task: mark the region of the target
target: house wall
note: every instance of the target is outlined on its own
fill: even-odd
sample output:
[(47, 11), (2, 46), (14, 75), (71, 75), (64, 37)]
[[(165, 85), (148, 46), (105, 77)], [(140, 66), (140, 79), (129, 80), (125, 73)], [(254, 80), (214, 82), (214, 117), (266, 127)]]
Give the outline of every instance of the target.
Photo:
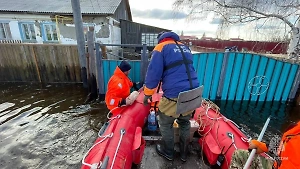
[[(23, 22), (24, 23), (34, 23), (34, 25), (36, 40), (30, 43), (39, 43), (37, 44), (45, 43), (49, 43), (44, 40), (43, 29), (43, 24), (48, 23), (52, 23), (56, 25), (57, 32), (59, 36), (59, 40), (53, 43), (70, 44), (77, 44), (76, 38), (76, 34), (75, 27), (73, 23), (73, 18), (70, 16), (66, 16), (58, 18), (56, 24), (56, 20), (55, 16), (46, 15), (26, 14), (0, 14), (0, 22), (9, 22), (11, 32), (13, 40), (22, 40), (23, 43), (30, 42), (23, 39), (22, 38), (22, 32), (19, 23)], [(119, 22), (114, 19), (110, 17), (102, 16), (83, 16), (83, 25), (89, 25), (94, 26), (95, 30), (95, 41), (102, 43), (121, 43), (121, 30), (119, 24)]]
[(122, 0), (115, 13), (114, 18), (118, 20), (122, 19), (125, 20), (129, 20), (128, 12), (127, 9), (126, 4), (124, 0)]

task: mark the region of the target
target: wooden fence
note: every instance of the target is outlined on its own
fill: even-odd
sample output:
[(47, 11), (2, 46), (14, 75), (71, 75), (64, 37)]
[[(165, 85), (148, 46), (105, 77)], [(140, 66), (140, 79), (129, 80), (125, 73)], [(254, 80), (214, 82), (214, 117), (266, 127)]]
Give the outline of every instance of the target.
[(15, 82), (21, 81), (22, 82), (40, 82), (44, 83), (59, 82), (61, 83), (66, 82), (81, 82), (80, 69), (77, 47), (76, 45), (67, 45), (45, 44), (0, 44), (0, 81)]

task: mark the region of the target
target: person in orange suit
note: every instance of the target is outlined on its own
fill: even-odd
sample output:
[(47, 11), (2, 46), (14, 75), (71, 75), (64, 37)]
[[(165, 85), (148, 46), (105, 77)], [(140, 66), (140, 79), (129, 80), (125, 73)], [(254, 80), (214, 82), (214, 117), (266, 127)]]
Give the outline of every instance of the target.
[[(260, 156), (256, 155), (251, 164), (249, 169), (300, 169), (300, 120), (298, 123), (290, 125), (283, 135), (281, 139), (279, 147), (273, 147), (267, 145), (266, 143), (255, 140), (251, 140), (249, 144), (249, 150), (256, 149), (256, 154), (266, 153), (269, 152), (269, 149), (273, 149), (277, 150), (276, 154), (271, 154), (272, 158), (267, 158)], [(245, 150), (236, 150), (233, 155), (229, 169), (236, 169), (243, 168), (249, 156), (249, 151)]]
[(107, 91), (105, 96), (105, 100), (108, 110), (112, 110), (117, 107), (125, 106), (126, 105), (130, 105), (134, 102), (138, 95), (137, 91), (130, 93), (130, 89), (134, 86), (134, 84), (130, 79), (128, 76), (130, 72), (131, 68), (130, 64), (126, 61), (122, 61), (119, 66), (117, 66), (115, 70), (113, 75), (108, 82)]

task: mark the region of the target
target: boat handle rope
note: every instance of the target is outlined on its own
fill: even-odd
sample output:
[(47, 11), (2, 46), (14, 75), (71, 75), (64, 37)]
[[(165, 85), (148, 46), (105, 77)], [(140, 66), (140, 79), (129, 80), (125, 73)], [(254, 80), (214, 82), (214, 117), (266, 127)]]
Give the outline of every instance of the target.
[(120, 131), (121, 137), (120, 135), (120, 139), (118, 145), (116, 149), (116, 152), (115, 152), (111, 167), (111, 169), (113, 169), (114, 164), (115, 162), (116, 156), (120, 146), (122, 140), (125, 133), (125, 129), (123, 127)]
[(236, 150), (238, 149), (235, 144), (234, 137), (235, 136), (231, 133), (228, 133), (228, 136), (231, 138), (233, 146), (234, 146)]
[(113, 133), (103, 136), (100, 137), (103, 138), (103, 139), (98, 142), (91, 147), (84, 156), (82, 160), (82, 164), (88, 166), (92, 169), (96, 169), (100, 167), (101, 167), (102, 163), (102, 161), (101, 161), (98, 163), (91, 164), (87, 163), (84, 161), (86, 157), (93, 148), (97, 145), (103, 142), (105, 139), (110, 138), (113, 136)]
[[(121, 107), (125, 107), (125, 105), (123, 105), (120, 107), (116, 107), (109, 111), (107, 115), (107, 119), (112, 120), (110, 119), (115, 119), (110, 117), (110, 116), (114, 110), (121, 108)], [(118, 114), (117, 116), (119, 116)], [(116, 116), (115, 115), (115, 117), (116, 117)]]
[[(244, 142), (250, 142), (251, 139), (252, 141), (252, 137), (244, 133), (242, 134), (244, 134), (249, 138), (244, 137), (241, 137), (241, 140)], [(223, 117), (224, 121), (227, 122), (229, 121), (230, 122), (235, 125), (239, 130), (241, 127), (233, 121), (232, 120), (225, 117)]]
[(118, 115), (111, 118), (110, 117), (108, 122), (111, 122), (113, 120), (119, 118), (117, 119), (121, 118), (121, 115), (120, 114)]

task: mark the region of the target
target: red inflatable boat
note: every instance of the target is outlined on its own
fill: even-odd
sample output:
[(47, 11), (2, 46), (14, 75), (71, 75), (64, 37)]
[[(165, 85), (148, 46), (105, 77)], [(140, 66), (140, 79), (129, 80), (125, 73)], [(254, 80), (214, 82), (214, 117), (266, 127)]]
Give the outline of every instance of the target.
[[(82, 161), (82, 169), (130, 169), (133, 163), (138, 164), (141, 162), (145, 146), (145, 141), (142, 136), (142, 129), (147, 119), (151, 107), (143, 105), (144, 92), (140, 89), (140, 93), (136, 101), (130, 106), (118, 108), (113, 113), (114, 115), (103, 126), (99, 132), (98, 137), (93, 146), (87, 152)], [(203, 100), (201, 107), (196, 109), (193, 118), (199, 125), (198, 133), (202, 136), (199, 140), (199, 143), (210, 165), (215, 165), (219, 166), (223, 169), (228, 169), (233, 152), (237, 149), (248, 149), (248, 142), (251, 138), (244, 134), (235, 123), (221, 114), (219, 108), (212, 102), (208, 100)], [(152, 96), (153, 102), (158, 102), (162, 95), (162, 91)]]
[[(130, 106), (122, 107), (115, 110), (113, 112), (114, 115), (106, 122), (100, 130), (97, 138), (94, 144), (88, 151), (84, 157), (82, 161), (82, 165), (81, 169), (130, 169), (133, 163), (138, 164), (141, 162), (145, 146), (145, 141), (142, 137), (142, 129), (147, 119), (150, 110), (150, 106), (143, 105), (144, 92), (140, 90), (140, 94), (134, 103)], [(161, 96), (161, 94), (155, 94), (153, 97), (153, 101), (157, 101)]]
[(210, 165), (215, 165), (219, 166), (223, 169), (228, 169), (230, 164), (232, 153), (237, 149), (248, 149), (249, 144), (248, 141), (252, 138), (250, 138), (240, 130), (239, 131), (239, 126), (229, 119), (228, 119), (219, 112), (221, 110), (214, 103), (208, 100), (203, 100), (201, 107), (196, 109), (195, 113), (193, 118), (198, 122), (199, 126), (198, 133), (202, 136), (199, 140), (199, 143), (202, 148), (203, 153), (205, 154)]

